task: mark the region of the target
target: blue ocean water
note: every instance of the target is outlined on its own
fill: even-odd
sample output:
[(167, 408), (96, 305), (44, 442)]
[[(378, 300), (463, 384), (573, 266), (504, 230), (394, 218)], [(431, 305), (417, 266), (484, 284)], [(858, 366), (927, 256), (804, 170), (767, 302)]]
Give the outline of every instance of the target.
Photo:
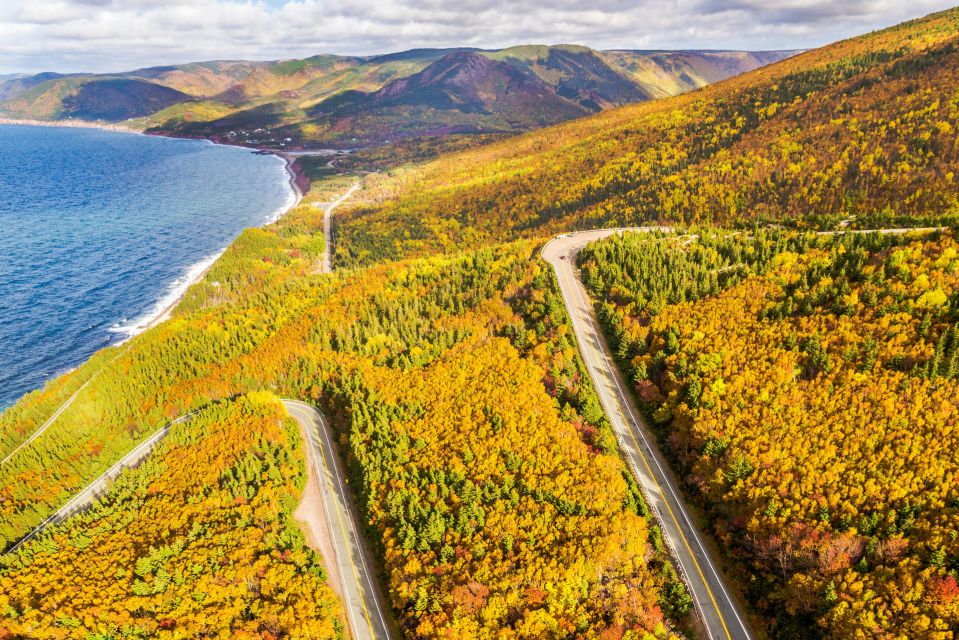
[(217, 146), (204, 141), (178, 140), (96, 130), (0, 125), (0, 409), (10, 405), (21, 395), (42, 385), (45, 381), (80, 364), (96, 350), (125, 339), (176, 298), (195, 276), (245, 228), (267, 223), (293, 202), (282, 159), (233, 147)]

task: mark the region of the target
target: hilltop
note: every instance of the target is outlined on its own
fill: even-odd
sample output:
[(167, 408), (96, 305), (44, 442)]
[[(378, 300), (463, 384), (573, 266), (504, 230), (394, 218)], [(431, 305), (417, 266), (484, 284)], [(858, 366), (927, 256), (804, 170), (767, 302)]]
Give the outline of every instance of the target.
[[(437, 159), (363, 175), (358, 200), (337, 211), (333, 237), (325, 237), (319, 204), (348, 191), (354, 175), (315, 181), (304, 203), (276, 224), (243, 233), (163, 323), (26, 397), (0, 417), (0, 453), (13, 451), (88, 380), (71, 409), (0, 471), (0, 540), (15, 542), (143, 437), (177, 416), (197, 411), (201, 419), (175, 430), (157, 459), (128, 474), (98, 510), (55, 526), (0, 563), (0, 615), (15, 636), (54, 626), (77, 639), (129, 628), (144, 636), (230, 634), (233, 623), (204, 610), (204, 602), (241, 602), (241, 625), (292, 637), (309, 633), (284, 603), (330, 603), (320, 564), (289, 519), (303, 469), (300, 446), (275, 396), (300, 398), (323, 408), (336, 437), (399, 632), (413, 638), (692, 637), (692, 597), (675, 571), (654, 510), (635, 482), (577, 347), (582, 343), (540, 249), (552, 235), (578, 229), (656, 223), (686, 224), (675, 234), (626, 234), (586, 247), (577, 262), (627, 389), (644, 411), (659, 447), (723, 560), (732, 598), (741, 596), (757, 638), (955, 638), (959, 631), (959, 432), (959, 249), (954, 228), (911, 234), (813, 235), (808, 230), (852, 230), (877, 226), (957, 225), (959, 10), (952, 10), (801, 54), (679, 96), (616, 107), (624, 86), (599, 66), (536, 46), (507, 53), (421, 51), (373, 60), (321, 60), (339, 69), (299, 107), (331, 122), (343, 117), (337, 99), (370, 116), (437, 103), (459, 112), (465, 99), (496, 113), (482, 82), (514, 81), (537, 106), (598, 104), (596, 113)], [(291, 125), (281, 100), (240, 111), (223, 101), (198, 103), (239, 123), (273, 117), (277, 127)], [(310, 612), (319, 637), (335, 637), (336, 607)], [(577, 69), (588, 69), (598, 96), (582, 92)], [(373, 81), (373, 68), (400, 67), (403, 75)], [(317, 273), (327, 247), (334, 251), (334, 273)], [(313, 67), (292, 63), (283, 72), (310, 75)], [(193, 513), (216, 516), (195, 526)]]
[[(171, 135), (204, 137), (237, 143), (280, 148), (302, 145), (353, 147), (399, 138), (446, 135), (456, 133), (509, 135), (618, 106), (687, 91), (782, 58), (794, 52), (602, 52), (579, 46), (522, 46), (493, 51), (470, 49), (421, 49), (370, 57), (323, 55), (271, 62), (215, 61), (148, 68), (108, 75), (46, 73), (0, 79), (0, 117), (57, 121), (68, 119), (90, 120)], [(474, 70), (460, 75), (454, 86), (438, 81), (466, 65)]]

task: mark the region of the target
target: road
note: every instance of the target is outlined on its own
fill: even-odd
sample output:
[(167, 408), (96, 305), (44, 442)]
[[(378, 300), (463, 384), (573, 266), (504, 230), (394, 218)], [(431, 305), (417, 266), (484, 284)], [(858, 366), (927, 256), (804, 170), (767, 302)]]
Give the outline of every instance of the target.
[(619, 370), (615, 365), (585, 288), (579, 279), (575, 264), (577, 253), (588, 243), (620, 232), (614, 228), (556, 237), (543, 248), (542, 255), (553, 267), (583, 357), (604, 409), (613, 426), (622, 451), (658, 522), (677, 566), (684, 577), (707, 636), (711, 639), (750, 639), (751, 635), (744, 615), (725, 584), (717, 563), (684, 502), (678, 482), (656, 446), (656, 441), (638, 409)]
[(338, 206), (348, 199), (361, 186), (358, 181), (344, 194), (332, 202), (324, 205), (324, 219), (323, 226), (325, 245), (325, 249), (321, 266), (321, 273), (328, 273), (332, 272), (332, 211)]
[[(309, 459), (318, 480), (329, 532), (340, 577), (343, 596), (352, 636), (355, 640), (387, 640), (390, 636), (385, 604), (371, 569), (373, 565), (360, 533), (359, 519), (347, 489), (344, 473), (333, 445), (329, 429), (322, 415), (314, 406), (295, 400), (284, 400), (283, 404), (291, 416), (300, 423), (308, 437)], [(138, 465), (168, 433), (171, 426), (190, 418), (193, 414), (188, 414), (169, 423), (155, 432), (69, 500), (66, 504), (45, 520), (5, 553), (15, 553), (24, 544), (37, 536), (50, 526), (57, 524), (87, 507), (104, 492), (123, 470)]]
[(373, 565), (360, 532), (359, 518), (344, 480), (344, 471), (332, 442), (330, 431), (321, 413), (314, 406), (295, 400), (284, 400), (283, 404), (291, 416), (298, 421), (308, 435), (309, 460), (314, 466), (315, 475), (319, 481), (323, 504), (341, 583), (342, 592), (352, 636), (356, 640), (386, 639), (390, 637), (385, 603), (371, 569)]
[(194, 415), (190, 413), (173, 420), (157, 430), (85, 487), (53, 514), (47, 518), (28, 534), (22, 538), (5, 553), (11, 554), (16, 552), (21, 546), (41, 533), (48, 527), (59, 523), (90, 506), (94, 501), (107, 490), (112, 482), (124, 469), (135, 467), (141, 463), (153, 450), (157, 444), (168, 434), (172, 426), (190, 419)]

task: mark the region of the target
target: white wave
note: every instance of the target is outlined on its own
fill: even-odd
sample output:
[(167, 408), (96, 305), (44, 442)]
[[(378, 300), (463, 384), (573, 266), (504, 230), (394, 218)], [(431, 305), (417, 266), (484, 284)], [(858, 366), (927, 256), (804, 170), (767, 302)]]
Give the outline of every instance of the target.
[(190, 286), (198, 282), (210, 266), (224, 253), (225, 249), (221, 249), (187, 268), (184, 273), (170, 284), (162, 297), (146, 312), (133, 320), (124, 319), (110, 327), (107, 331), (124, 335), (123, 342), (148, 329), (155, 321), (163, 316), (177, 304)]
[(299, 202), (299, 194), (294, 184), (295, 177), (286, 161), (274, 155), (284, 165), (283, 174), (287, 188), (287, 196), (283, 204), (276, 209), (268, 216), (263, 224), (270, 224), (277, 221), (293, 208)]
[[(124, 335), (119, 345), (149, 328), (158, 320), (167, 314), (182, 298), (190, 286), (200, 281), (205, 273), (226, 250), (225, 247), (187, 268), (185, 272), (171, 283), (162, 297), (145, 313), (130, 322), (125, 318), (108, 328), (109, 332)], [(283, 174), (285, 178), (288, 194), (284, 203), (268, 215), (263, 224), (269, 224), (275, 222), (295, 206), (299, 199), (299, 194), (293, 183), (295, 178), (285, 160), (274, 155), (284, 166)]]

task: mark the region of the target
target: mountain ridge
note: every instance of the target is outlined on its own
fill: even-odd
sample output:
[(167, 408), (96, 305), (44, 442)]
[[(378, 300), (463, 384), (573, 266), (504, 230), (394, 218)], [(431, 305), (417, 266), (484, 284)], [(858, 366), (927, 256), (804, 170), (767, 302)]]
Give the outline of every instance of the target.
[[(577, 45), (522, 45), (496, 50), (470, 48), (420, 49), (369, 56), (316, 55), (307, 58), (266, 61), (218, 60), (148, 67), (115, 74), (58, 74), (51, 72), (0, 80), (0, 118), (54, 120), (83, 118), (164, 134), (215, 139), (240, 144), (281, 148), (292, 146), (351, 146), (382, 143), (387, 139), (460, 133), (515, 133), (621, 105), (683, 92), (786, 56), (793, 52), (740, 53), (739, 58), (707, 52), (656, 53), (604, 52)], [(434, 91), (438, 104), (430, 104), (424, 87), (413, 88), (417, 94), (398, 98), (393, 108), (383, 104), (383, 93), (367, 99), (360, 94), (376, 94), (395, 81), (407, 79), (407, 84), (392, 84), (391, 92), (410, 87), (416, 76), (443, 59), (450, 61), (470, 59), (526, 97), (514, 96), (515, 113), (490, 114), (490, 102), (478, 94), (485, 92), (507, 97), (502, 88), (458, 87), (452, 103)], [(368, 110), (358, 123), (328, 113), (334, 105), (381, 102), (379, 110)], [(136, 90), (121, 99), (112, 89), (120, 79)], [(75, 102), (82, 91), (81, 102), (97, 104), (95, 109), (77, 108)], [(253, 135), (256, 128), (270, 133)], [(496, 63), (487, 67), (480, 58)]]

